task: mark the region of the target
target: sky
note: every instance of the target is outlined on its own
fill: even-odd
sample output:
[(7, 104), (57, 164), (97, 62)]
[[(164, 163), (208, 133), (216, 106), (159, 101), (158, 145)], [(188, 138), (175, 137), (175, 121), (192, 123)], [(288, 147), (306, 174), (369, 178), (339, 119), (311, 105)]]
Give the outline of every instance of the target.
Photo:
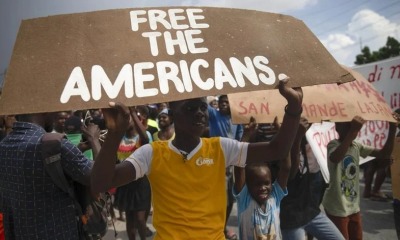
[(368, 46), (371, 51), (376, 51), (385, 45), (388, 35), (400, 41), (400, 0), (280, 0), (187, 0), (155, 0), (151, 1), (139, 0), (0, 0), (0, 87), (4, 79), (7, 67), (9, 63), (21, 20), (61, 14), (87, 12), (110, 9), (172, 6), (196, 6), (221, 7), (247, 9), (291, 15), (303, 21), (318, 38), (338, 62), (350, 67), (354, 65), (355, 56), (361, 52), (361, 48)]

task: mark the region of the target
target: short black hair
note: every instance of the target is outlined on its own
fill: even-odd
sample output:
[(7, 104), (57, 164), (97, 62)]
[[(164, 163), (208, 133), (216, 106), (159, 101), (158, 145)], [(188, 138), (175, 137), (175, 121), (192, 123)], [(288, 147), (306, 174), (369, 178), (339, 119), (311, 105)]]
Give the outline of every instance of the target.
[(247, 183), (248, 181), (248, 177), (252, 176), (254, 174), (252, 173), (255, 169), (260, 168), (266, 168), (270, 172), (271, 178), (272, 180), (272, 173), (270, 168), (267, 162), (258, 162), (256, 163), (252, 163), (245, 166), (245, 178)]
[(141, 115), (145, 115), (146, 120), (148, 117), (149, 119), (149, 110), (148, 106), (144, 105), (139, 105), (141, 106), (137, 106), (137, 110)]
[(81, 131), (82, 122), (80, 117), (72, 115), (73, 116), (71, 116), (65, 120), (65, 126), (64, 128), (66, 132), (71, 133), (77, 133)]

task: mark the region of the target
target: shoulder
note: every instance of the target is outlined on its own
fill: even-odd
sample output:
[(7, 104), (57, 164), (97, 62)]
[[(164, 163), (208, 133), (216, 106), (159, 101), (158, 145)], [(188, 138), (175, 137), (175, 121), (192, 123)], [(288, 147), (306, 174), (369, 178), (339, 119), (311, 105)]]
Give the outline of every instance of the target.
[(221, 137), (210, 137), (208, 138), (201, 138), (204, 145), (205, 144), (220, 144), (221, 140)]
[(337, 146), (341, 144), (340, 143), (338, 139), (334, 139), (332, 140), (328, 143), (327, 148), (332, 148)]
[(363, 148), (370, 148), (370, 146), (364, 145), (361, 143), (357, 141), (353, 141), (352, 143), (352, 147), (353, 146), (360, 149)]
[(70, 151), (77, 151), (75, 150), (81, 151), (78, 148), (78, 147), (65, 137), (60, 140), (62, 149)]

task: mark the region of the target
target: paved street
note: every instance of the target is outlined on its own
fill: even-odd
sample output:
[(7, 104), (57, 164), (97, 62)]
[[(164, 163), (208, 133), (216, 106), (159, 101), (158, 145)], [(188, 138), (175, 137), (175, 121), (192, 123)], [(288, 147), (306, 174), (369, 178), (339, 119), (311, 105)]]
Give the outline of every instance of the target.
[[(393, 240), (397, 239), (396, 233), (394, 227), (393, 213), (392, 202), (380, 202), (372, 201), (368, 199), (361, 199), (361, 208), (363, 224), (363, 240)], [(108, 240), (114, 240), (112, 239), (123, 240), (128, 239), (125, 229), (125, 222), (118, 221), (115, 223), (118, 234), (117, 238), (114, 238), (114, 231), (111, 225), (109, 231), (103, 239)], [(237, 221), (236, 218), (237, 216), (236, 205), (235, 205), (228, 223), (229, 227), (237, 231), (236, 225)], [(388, 179), (382, 187), (382, 191), (387, 194), (391, 196), (391, 185)], [(151, 219), (150, 217), (148, 224), (153, 231), (151, 223)], [(361, 182), (361, 193), (363, 189), (363, 182)], [(152, 237), (149, 237), (148, 240), (153, 239)]]

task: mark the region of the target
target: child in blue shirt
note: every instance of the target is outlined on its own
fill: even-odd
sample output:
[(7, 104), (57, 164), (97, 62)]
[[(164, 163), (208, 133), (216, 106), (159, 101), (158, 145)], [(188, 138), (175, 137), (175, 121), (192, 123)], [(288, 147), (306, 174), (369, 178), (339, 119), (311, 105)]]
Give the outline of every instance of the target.
[(271, 172), (266, 162), (254, 164), (248, 164), (245, 168), (235, 167), (234, 171), (235, 177), (235, 183), (233, 191), (235, 197), (237, 201), (238, 211), (239, 239), (258, 239), (267, 240), (271, 239), (278, 240), (282, 239), (280, 227), (280, 202), (287, 194), (286, 188), (291, 166), (290, 158), (286, 157), (280, 161), (279, 170), (275, 182), (272, 178)]

